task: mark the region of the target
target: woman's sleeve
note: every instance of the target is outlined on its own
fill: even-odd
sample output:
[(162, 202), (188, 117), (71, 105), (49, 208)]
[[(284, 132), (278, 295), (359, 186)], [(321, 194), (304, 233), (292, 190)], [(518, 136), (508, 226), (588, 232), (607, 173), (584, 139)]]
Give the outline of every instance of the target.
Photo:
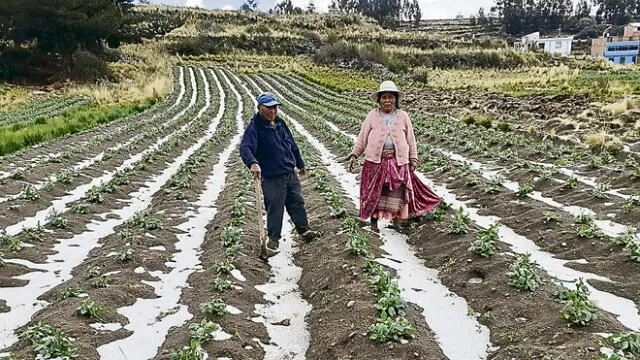
[(411, 120), (407, 113), (406, 117), (407, 121), (407, 142), (409, 146), (409, 159), (418, 159), (418, 154), (416, 141)]
[(359, 157), (364, 151), (366, 147), (368, 138), (368, 134), (370, 130), (371, 114), (368, 114), (365, 118), (362, 125), (361, 129), (358, 135), (351, 154)]

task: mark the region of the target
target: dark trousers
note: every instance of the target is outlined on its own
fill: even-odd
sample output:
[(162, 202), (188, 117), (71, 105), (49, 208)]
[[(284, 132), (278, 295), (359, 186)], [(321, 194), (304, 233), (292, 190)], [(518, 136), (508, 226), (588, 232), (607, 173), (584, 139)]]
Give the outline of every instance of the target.
[(264, 198), (264, 202), (267, 215), (267, 233), (270, 238), (277, 239), (281, 238), (281, 232), (285, 207), (295, 227), (297, 232), (301, 234), (309, 230), (306, 210), (304, 200), (301, 193), (301, 185), (296, 173), (293, 171), (290, 173), (278, 176), (262, 178), (262, 187)]

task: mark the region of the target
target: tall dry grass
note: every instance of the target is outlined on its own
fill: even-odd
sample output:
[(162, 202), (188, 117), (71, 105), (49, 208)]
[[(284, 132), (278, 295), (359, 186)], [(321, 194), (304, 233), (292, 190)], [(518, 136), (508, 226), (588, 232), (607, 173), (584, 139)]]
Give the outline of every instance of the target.
[(153, 99), (160, 100), (168, 91), (172, 84), (172, 74), (171, 69), (172, 59), (164, 50), (162, 44), (154, 41), (143, 44), (132, 44), (121, 47), (121, 51), (126, 55), (138, 60), (132, 63), (115, 63), (110, 66), (118, 78), (119, 82), (87, 85), (70, 88), (65, 91), (67, 96), (73, 97), (84, 96), (89, 96), (99, 105), (121, 104), (135, 102), (142, 102)]

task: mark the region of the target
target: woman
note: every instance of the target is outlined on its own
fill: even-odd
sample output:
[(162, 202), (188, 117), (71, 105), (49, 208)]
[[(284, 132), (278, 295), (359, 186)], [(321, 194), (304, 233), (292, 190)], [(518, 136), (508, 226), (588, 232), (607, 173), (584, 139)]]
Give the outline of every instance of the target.
[(364, 219), (370, 218), (372, 231), (378, 232), (378, 218), (392, 219), (395, 227), (399, 228), (400, 222), (412, 216), (420, 216), (434, 208), (442, 200), (413, 174), (418, 162), (417, 147), (411, 121), (407, 113), (399, 108), (399, 102), (403, 96), (392, 81), (385, 81), (380, 84), (379, 90), (372, 94), (371, 100), (379, 104), (379, 108), (371, 110), (365, 119), (350, 157), (350, 171), (354, 170), (357, 158), (364, 152), (365, 160), (361, 174), (360, 195), (360, 217)]

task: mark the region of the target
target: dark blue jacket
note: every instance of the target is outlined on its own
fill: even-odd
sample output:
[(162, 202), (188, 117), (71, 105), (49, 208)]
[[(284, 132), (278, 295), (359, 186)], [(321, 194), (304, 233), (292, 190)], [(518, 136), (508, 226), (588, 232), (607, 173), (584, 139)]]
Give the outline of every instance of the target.
[(263, 177), (269, 177), (281, 175), (291, 172), (296, 168), (301, 169), (305, 166), (301, 156), (300, 151), (286, 123), (278, 116), (275, 125), (271, 126), (268, 121), (256, 113), (246, 128), (240, 146), (240, 155), (245, 165), (249, 166), (254, 163), (258, 163), (261, 168)]

